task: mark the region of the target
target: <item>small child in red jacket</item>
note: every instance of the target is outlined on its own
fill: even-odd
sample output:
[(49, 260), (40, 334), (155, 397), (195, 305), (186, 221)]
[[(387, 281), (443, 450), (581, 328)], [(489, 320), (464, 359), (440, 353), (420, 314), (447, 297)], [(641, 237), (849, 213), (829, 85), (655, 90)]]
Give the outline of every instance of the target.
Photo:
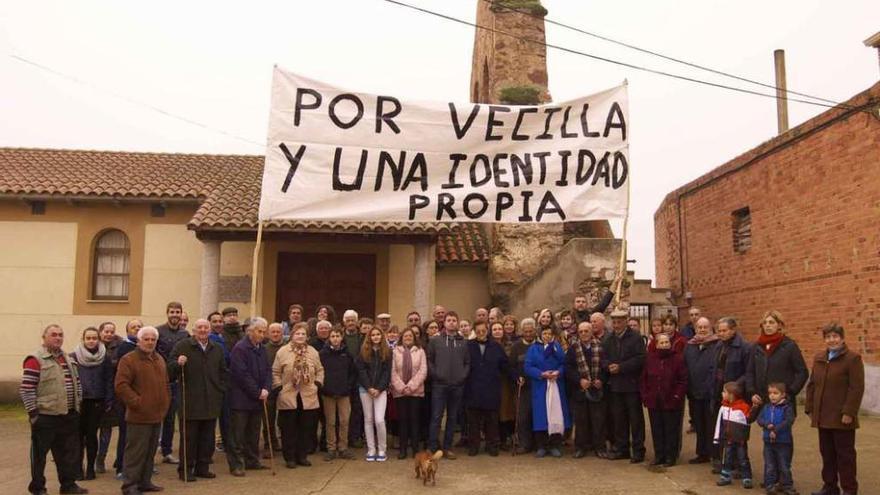
[(741, 386), (735, 382), (728, 382), (723, 385), (722, 396), (722, 403), (716, 423), (714, 442), (721, 445), (723, 462), (721, 476), (717, 483), (718, 487), (732, 484), (732, 474), (736, 465), (742, 477), (743, 488), (749, 489), (753, 488), (752, 473), (751, 466), (748, 455), (748, 444), (750, 429), (750, 423), (755, 419), (751, 414), (750, 405), (743, 400)]

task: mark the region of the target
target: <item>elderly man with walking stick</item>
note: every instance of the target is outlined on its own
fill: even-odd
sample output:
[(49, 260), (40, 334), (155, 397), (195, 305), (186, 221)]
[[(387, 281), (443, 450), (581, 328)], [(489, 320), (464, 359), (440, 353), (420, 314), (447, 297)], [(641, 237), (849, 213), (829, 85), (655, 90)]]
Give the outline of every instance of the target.
[(122, 491), (124, 495), (137, 495), (144, 492), (158, 492), (164, 489), (152, 483), (154, 455), (158, 446), (162, 422), (171, 401), (168, 385), (166, 365), (164, 359), (155, 351), (159, 335), (156, 327), (144, 326), (137, 332), (137, 348), (123, 357), (119, 362), (115, 382), (116, 396), (124, 403), (126, 410), (126, 425), (127, 434), (124, 458)]
[(189, 482), (195, 481), (199, 478), (212, 478), (216, 476), (209, 469), (214, 451), (214, 435), (217, 419), (221, 412), (227, 377), (227, 367), (222, 347), (210, 340), (210, 321), (203, 319), (195, 321), (193, 336), (178, 342), (173, 349), (168, 364), (168, 372), (170, 379), (179, 381), (181, 385), (181, 401), (179, 409), (181, 437), (179, 450), (183, 458), (178, 467), (179, 479)]
[(261, 420), (264, 414), (263, 403), (268, 397), (272, 382), (272, 374), (266, 356), (266, 350), (263, 343), (269, 322), (263, 318), (257, 317), (252, 320), (247, 330), (247, 335), (235, 345), (230, 355), (230, 378), (229, 401), (231, 410), (230, 441), (231, 445), (227, 449), (227, 457), (231, 475), (239, 477), (245, 475), (245, 470), (267, 469), (266, 465), (260, 463), (258, 454)]

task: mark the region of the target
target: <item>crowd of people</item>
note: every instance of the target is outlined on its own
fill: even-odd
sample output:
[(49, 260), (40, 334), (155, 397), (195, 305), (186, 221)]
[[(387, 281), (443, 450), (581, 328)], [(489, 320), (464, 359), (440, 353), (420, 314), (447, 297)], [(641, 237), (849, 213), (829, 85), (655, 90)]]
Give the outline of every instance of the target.
[[(384, 462), (393, 449), (401, 460), (425, 448), (455, 460), (459, 446), (470, 456), (497, 456), (503, 450), (540, 457), (562, 457), (564, 445), (574, 445), (573, 458), (589, 456), (640, 463), (646, 460), (644, 415), (647, 410), (654, 453), (651, 465), (672, 467), (680, 461), (684, 424), (696, 434), (696, 451), (689, 464), (710, 464), (720, 486), (739, 480), (744, 488), (754, 487), (747, 441), (754, 421), (763, 435), (763, 488), (769, 493), (796, 494), (791, 472), (798, 393), (806, 386), (805, 412), (818, 432), (824, 485), (816, 495), (857, 494), (855, 436), (864, 385), (864, 370), (860, 355), (846, 346), (844, 328), (833, 323), (822, 329), (826, 349), (815, 356), (810, 374), (797, 343), (786, 335), (782, 314), (769, 310), (761, 320), (758, 340), (748, 343), (731, 316), (712, 321), (693, 306), (682, 328), (673, 314), (652, 321), (646, 336), (625, 309), (604, 314), (614, 296), (610, 292), (592, 308), (584, 295), (576, 295), (572, 308), (556, 312), (544, 308), (521, 320), (498, 309), (478, 308), (470, 318), (437, 305), (430, 316), (411, 311), (399, 327), (384, 313), (371, 320), (348, 308), (339, 319), (333, 307), (322, 304), (308, 320), (301, 305), (291, 304), (285, 321), (271, 323), (259, 316), (240, 322), (234, 306), (195, 320), (192, 329), (180, 303), (167, 304), (167, 321), (155, 328), (131, 319), (120, 337), (112, 321), (84, 329), (72, 353), (63, 352), (64, 330), (56, 324), (44, 328), (41, 348), (24, 359), (21, 397), (30, 419), (32, 438), (30, 493), (46, 494), (45, 464), (48, 451), (53, 453), (62, 493), (88, 493), (78, 482), (103, 474), (113, 430), (119, 432), (113, 467), (126, 495), (163, 490), (152, 482), (157, 452), (164, 464), (176, 464), (181, 481), (216, 478), (211, 468), (215, 449), (224, 451), (231, 476), (245, 476), (248, 471), (267, 469), (266, 458), (292, 469), (311, 466), (310, 455), (322, 452), (325, 462), (356, 459), (360, 447), (367, 462)], [(174, 434), (178, 434), (178, 458), (172, 453)]]

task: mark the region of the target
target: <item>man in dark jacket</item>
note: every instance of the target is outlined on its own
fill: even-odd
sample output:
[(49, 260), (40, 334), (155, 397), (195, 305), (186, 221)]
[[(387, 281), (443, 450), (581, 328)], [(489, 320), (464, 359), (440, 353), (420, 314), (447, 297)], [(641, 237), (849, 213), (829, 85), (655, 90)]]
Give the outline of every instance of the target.
[(231, 445), (226, 446), (227, 458), (231, 473), (236, 477), (245, 476), (245, 470), (267, 469), (259, 462), (258, 453), (261, 419), (263, 415), (263, 402), (268, 398), (272, 380), (272, 374), (266, 356), (266, 351), (263, 343), (268, 324), (265, 319), (258, 317), (253, 319), (247, 331), (247, 335), (236, 344), (230, 355), (230, 377), (229, 400), (231, 415), (229, 441)]
[[(580, 293), (575, 295), (573, 309), (572, 311), (576, 325), (584, 321), (589, 321), (592, 314), (596, 312), (603, 313), (613, 300), (614, 294), (613, 290), (608, 290), (594, 306), (589, 306), (588, 301), (588, 295)], [(616, 282), (610, 287), (616, 287)]]
[[(575, 458), (583, 458), (591, 449), (599, 457), (607, 457), (605, 421), (608, 411), (608, 401), (604, 394), (608, 376), (607, 371), (608, 361), (602, 350), (602, 339), (604, 335), (604, 327), (600, 327), (595, 334), (590, 321), (581, 321), (577, 327), (578, 342), (569, 348), (566, 357), (566, 369), (565, 376), (569, 386), (569, 399), (573, 412), (575, 428)], [(579, 352), (576, 346), (580, 346), (583, 362), (580, 362)]]
[(521, 336), (511, 347), (509, 362), (516, 381), (515, 386), (517, 391), (515, 397), (515, 406), (517, 422), (515, 426), (516, 432), (516, 454), (528, 453), (533, 447), (532, 415), (530, 381), (524, 372), (525, 359), (528, 349), (536, 341), (536, 324), (534, 318), (527, 318), (522, 320), (520, 327)]
[(693, 427), (696, 434), (696, 456), (688, 461), (691, 464), (700, 464), (709, 462), (715, 459), (715, 469), (720, 474), (720, 450), (714, 446), (712, 437), (718, 413), (718, 406), (713, 406), (715, 376), (717, 349), (720, 344), (717, 337), (713, 332), (711, 323), (706, 317), (700, 317), (697, 322), (696, 336), (690, 340), (684, 351), (685, 362), (688, 373), (688, 391), (687, 395)]
[(618, 309), (611, 313), (613, 333), (606, 338), (603, 347), (607, 352), (608, 360), (609, 386), (611, 394), (611, 413), (614, 418), (615, 444), (609, 459), (624, 459), (629, 458), (631, 463), (641, 463), (645, 456), (645, 434), (644, 415), (639, 392), (639, 380), (645, 360), (645, 347), (640, 335), (626, 327), (627, 311)]
[(447, 459), (454, 460), (457, 456), (451, 451), (457, 416), (463, 400), (465, 381), (469, 372), (469, 353), (465, 341), (458, 332), (458, 315), (451, 311), (446, 313), (443, 331), (429, 341), (427, 354), (429, 366), (429, 375), (433, 381), (431, 421), (429, 436), (429, 444), (432, 451), (440, 450), (439, 439), (440, 424), (445, 411), (447, 417), (442, 448)]
[(701, 310), (695, 306), (688, 309), (689, 321), (680, 329), (680, 333), (688, 340), (694, 337), (695, 333), (695, 327), (697, 323), (701, 316)]
[(235, 346), (244, 336), (244, 330), (238, 319), (238, 310), (234, 307), (227, 307), (222, 310), (223, 326), (222, 334), (228, 352), (231, 352)]
[[(347, 351), (353, 360), (357, 358), (366, 334), (372, 327), (372, 320), (368, 318), (359, 319), (358, 313), (352, 309), (347, 309), (343, 315), (343, 326), (344, 330), (343, 339)], [(350, 402), (351, 412), (348, 425), (355, 425), (348, 430), (348, 442), (349, 446), (358, 448), (363, 446), (364, 428), (358, 426), (364, 424), (363, 410), (356, 384), (353, 384), (350, 394)]]
[(182, 403), (180, 407), (181, 421), (181, 432), (186, 432), (186, 437), (181, 436), (179, 452), (186, 452), (186, 467), (181, 463), (178, 468), (179, 477), (186, 481), (196, 481), (196, 477), (211, 478), (216, 477), (209, 469), (214, 451), (214, 435), (217, 419), (221, 413), (227, 378), (227, 367), (223, 350), (209, 339), (210, 329), (210, 321), (199, 318), (194, 325), (194, 337), (177, 342), (171, 354), (171, 358), (167, 363), (170, 380), (177, 379), (181, 385)]
[[(181, 303), (172, 301), (166, 305), (166, 323), (158, 326), (159, 338), (156, 350), (167, 364), (174, 346), (180, 341), (189, 338), (189, 334), (181, 324), (181, 319), (183, 312)], [(170, 383), (171, 404), (164, 419), (160, 439), (160, 445), (164, 464), (178, 464), (179, 460), (172, 455), (175, 417), (179, 401), (178, 384), (173, 379)]]
[(496, 342), (489, 338), (487, 322), (479, 322), (474, 325), (475, 339), (467, 342), (470, 366), (466, 383), (465, 402), (467, 417), (467, 435), (469, 442), (468, 456), (477, 456), (481, 439), (481, 432), (485, 435), (486, 449), (490, 456), (497, 456), (499, 452), (499, 411), (501, 403), (502, 380), (509, 380), (513, 378), (504, 349)]
[(748, 361), (751, 357), (752, 345), (745, 340), (737, 330), (737, 322), (731, 317), (724, 317), (718, 320), (716, 331), (720, 344), (714, 347), (714, 361), (712, 406), (716, 410), (720, 407), (722, 386), (728, 382), (736, 382), (744, 391), (746, 386), (746, 377)]

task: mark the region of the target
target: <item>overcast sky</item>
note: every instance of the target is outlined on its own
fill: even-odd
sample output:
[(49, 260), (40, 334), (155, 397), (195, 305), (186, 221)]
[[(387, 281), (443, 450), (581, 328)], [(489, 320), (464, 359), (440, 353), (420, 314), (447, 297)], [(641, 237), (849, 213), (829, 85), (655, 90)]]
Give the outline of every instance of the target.
[[(376, 0), (267, 1), (263, 2), (175, 1), (127, 2), (2, 0), (0, 47), (0, 146), (146, 151), (262, 154), (265, 139), (272, 65), (358, 91), (389, 94), (415, 99), (467, 101), (474, 29)], [(838, 101), (846, 99), (876, 83), (880, 75), (877, 52), (861, 42), (880, 29), (880, 2), (873, 0), (834, 2), (813, 0), (732, 2), (708, 0), (591, 2), (568, 0), (544, 0), (549, 18), (659, 52), (772, 84), (774, 48), (786, 49), (789, 89)], [(549, 88), (555, 100), (568, 100), (629, 80), (632, 196), (629, 230), (631, 267), (640, 278), (654, 278), (653, 214), (666, 193), (776, 135), (775, 100), (717, 89), (645, 73), (549, 49)], [(717, 82), (742, 85), (553, 26), (547, 27), (548, 42), (606, 57)], [(417, 5), (473, 22), (478, 0), (405, 0)], [(789, 103), (792, 127), (823, 111), (818, 107)], [(19, 61), (13, 53), (81, 81), (76, 82)], [(163, 115), (156, 109), (189, 119), (199, 126)]]

